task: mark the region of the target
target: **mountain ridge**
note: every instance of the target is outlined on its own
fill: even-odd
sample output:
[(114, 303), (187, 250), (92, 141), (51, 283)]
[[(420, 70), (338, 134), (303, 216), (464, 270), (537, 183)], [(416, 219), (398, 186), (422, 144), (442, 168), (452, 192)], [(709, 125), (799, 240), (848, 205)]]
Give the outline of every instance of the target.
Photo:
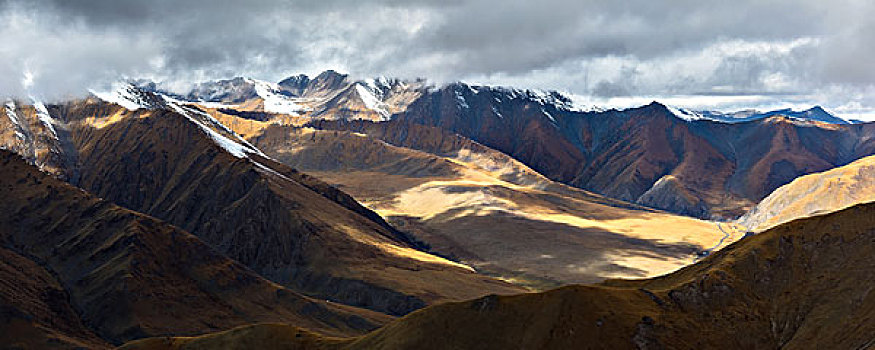
[(836, 211), (857, 204), (875, 201), (875, 183), (873, 179), (875, 175), (875, 156), (869, 156), (857, 160), (849, 164), (824, 171), (801, 176), (789, 183), (778, 188), (743, 216), (738, 219), (738, 223), (747, 227), (752, 231), (761, 231), (785, 222), (804, 217)]
[[(223, 102), (200, 102), (205, 111), (218, 119), (239, 124), (265, 124), (276, 123), (299, 126), (313, 125), (328, 121), (339, 121), (338, 130), (345, 130), (347, 122), (355, 124), (363, 120), (377, 123), (430, 125), (458, 133), (518, 159), (551, 179), (615, 198), (699, 218), (729, 220), (737, 218), (774, 189), (798, 176), (844, 164), (872, 153), (838, 138), (830, 141), (839, 151), (824, 149), (807, 152), (815, 144), (783, 145), (779, 137), (789, 137), (781, 130), (787, 126), (797, 129), (840, 130), (845, 136), (864, 141), (871, 127), (828, 119), (828, 113), (818, 106), (803, 112), (786, 110), (764, 113), (746, 111), (738, 122), (711, 121), (702, 114), (664, 105), (658, 102), (635, 108), (606, 110), (580, 107), (570, 98), (557, 92), (452, 83), (438, 86), (419, 80), (412, 83), (394, 79), (352, 80), (346, 75), (335, 72), (325, 72), (314, 78), (296, 76), (285, 80), (288, 95), (301, 94), (296, 101), (310, 105), (309, 111), (285, 115), (266, 112), (258, 107), (258, 101), (241, 105), (215, 105)], [(738, 150), (748, 142), (761, 143), (761, 140), (742, 140), (737, 137), (757, 128), (769, 129), (760, 138), (773, 138), (774, 146), (762, 145), (758, 153), (747, 153), (738, 159)], [(700, 179), (688, 162), (695, 162), (718, 167), (719, 178), (709, 182)], [(645, 195), (660, 179), (670, 174), (677, 185)], [(610, 152), (640, 153), (641, 159), (625, 159)], [(674, 135), (660, 136), (665, 128), (673, 128)], [(746, 173), (751, 171), (768, 174), (755, 178)], [(802, 156), (793, 155), (795, 146)], [(770, 147), (781, 150), (777, 154)], [(610, 162), (608, 169), (600, 169)]]
[[(374, 312), (335, 305), (312, 299), (268, 281), (240, 264), (229, 259), (189, 233), (151, 217), (115, 205), (43, 173), (28, 164), (16, 154), (0, 149), (0, 190), (6, 199), (0, 205), (0, 209), (9, 214), (0, 218), (0, 239), (3, 245), (2, 251), (17, 254), (19, 259), (41, 267), (57, 280), (55, 288), (62, 291), (50, 294), (49, 305), (62, 305), (67, 300), (73, 312), (67, 311), (50, 322), (80, 322), (105, 341), (118, 343), (142, 337), (170, 334), (193, 334), (261, 321), (284, 321), (338, 335), (368, 331), (390, 318)], [(33, 315), (37, 321), (44, 314), (38, 309), (24, 309), (24, 320)], [(21, 304), (7, 300), (3, 307), (22, 308)], [(4, 284), (2, 294), (17, 286)]]

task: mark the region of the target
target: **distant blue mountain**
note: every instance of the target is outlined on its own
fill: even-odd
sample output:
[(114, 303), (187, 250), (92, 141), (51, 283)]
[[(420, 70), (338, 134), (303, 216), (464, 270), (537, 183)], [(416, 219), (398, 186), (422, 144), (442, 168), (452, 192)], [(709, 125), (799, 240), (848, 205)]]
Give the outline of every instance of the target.
[(704, 119), (718, 121), (728, 123), (737, 123), (763, 119), (775, 116), (784, 116), (793, 119), (807, 121), (815, 121), (833, 124), (851, 124), (862, 123), (859, 121), (842, 119), (831, 114), (818, 105), (809, 109), (802, 111), (795, 111), (789, 108), (776, 110), (765, 112), (760, 112), (753, 110), (749, 110), (727, 113), (716, 111), (693, 111), (685, 109), (672, 108), (673, 113), (680, 118), (687, 120), (700, 120)]

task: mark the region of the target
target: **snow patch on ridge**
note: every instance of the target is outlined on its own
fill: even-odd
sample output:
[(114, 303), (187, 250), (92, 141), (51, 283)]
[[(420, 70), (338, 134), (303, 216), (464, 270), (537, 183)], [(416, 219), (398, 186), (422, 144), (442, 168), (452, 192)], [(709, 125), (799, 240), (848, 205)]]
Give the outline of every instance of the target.
[(542, 108), (541, 111), (544, 116), (546, 116), (555, 126), (556, 121), (554, 117), (552, 115)]
[(458, 102), (458, 105), (460, 109), (464, 108), (465, 109), (469, 109), (470, 107), (462, 93), (456, 89), (454, 89), (454, 91), (455, 97)]
[(264, 106), (264, 111), (270, 113), (285, 114), (297, 116), (302, 112), (307, 111), (307, 107), (297, 103), (295, 99), (280, 93), (281, 88), (278, 84), (247, 78), (247, 81), (253, 85), (257, 95), (262, 98)]
[(150, 103), (144, 98), (140, 89), (129, 83), (125, 83), (122, 85), (114, 85), (112, 91), (108, 92), (99, 92), (92, 90), (88, 91), (101, 100), (111, 103), (114, 103), (129, 110), (134, 111), (142, 108), (146, 109), (150, 107)]
[(6, 113), (7, 117), (11, 120), (12, 124), (18, 126), (20, 125), (15, 110), (16, 107), (14, 101), (8, 101), (5, 105)]
[(14, 129), (14, 133), (16, 137), (20, 140), (25, 140), (26, 138), (25, 134), (22, 131), (22, 126), (20, 125), (18, 117), (15, 111), (16, 107), (14, 101), (10, 100), (10, 101), (6, 102), (5, 106), (6, 114), (11, 122)]
[(666, 108), (675, 116), (679, 118), (688, 121), (708, 119), (699, 113), (676, 107), (665, 105)]
[[(605, 110), (599, 107), (576, 104), (574, 100), (568, 96), (559, 92), (535, 89), (522, 89), (500, 86), (476, 85), (470, 85), (466, 83), (457, 83), (474, 94), (478, 94), (485, 91), (492, 92), (493, 96), (492, 100), (496, 103), (504, 103), (503, 99), (512, 100), (522, 100), (539, 104), (544, 107), (550, 106), (558, 110), (576, 112), (600, 112)], [(460, 90), (456, 89), (454, 91), (460, 103), (466, 102)]]
[(493, 113), (499, 118), (503, 118), (503, 116), (493, 104), (492, 109)]
[(43, 103), (31, 97), (38, 118), (46, 127), (50, 132), (53, 138), (57, 140), (58, 136), (56, 131), (53, 125), (54, 120), (51, 117), (47, 109)]
[[(231, 131), (217, 120), (211, 116), (198, 110), (181, 106), (178, 101), (163, 95), (168, 106), (191, 121), (198, 126), (221, 147), (228, 152), (238, 158), (246, 158), (248, 153), (252, 153), (264, 156), (263, 153), (236, 134)], [(218, 132), (205, 123), (212, 124), (213, 127), (217, 127), (234, 136), (242, 142), (236, 142)], [(203, 118), (203, 121), (195, 117), (190, 113), (196, 113), (199, 117)]]
[[(117, 88), (111, 92), (105, 93), (90, 91), (96, 96), (104, 101), (117, 104), (129, 110), (148, 109), (159, 107), (168, 107), (188, 119), (203, 130), (219, 146), (236, 157), (241, 158), (247, 157), (247, 154), (256, 154), (266, 157), (263, 153), (247, 141), (210, 115), (187, 105), (200, 103), (182, 101), (160, 93), (149, 94), (130, 84), (126, 84)], [(41, 120), (54, 132), (54, 128), (51, 127), (51, 118), (45, 108), (41, 103), (34, 101)], [(235, 140), (224, 135), (231, 135)]]
[(377, 87), (374, 81), (368, 79), (365, 83), (368, 87), (362, 84), (358, 83), (355, 86), (356, 92), (366, 108), (373, 110), (382, 116), (383, 120), (389, 120), (390, 113), (387, 108), (387, 104), (379, 99), (374, 92), (377, 91)]
[(578, 104), (573, 102), (571, 111), (586, 113), (602, 113), (608, 110), (606, 108), (594, 105)]

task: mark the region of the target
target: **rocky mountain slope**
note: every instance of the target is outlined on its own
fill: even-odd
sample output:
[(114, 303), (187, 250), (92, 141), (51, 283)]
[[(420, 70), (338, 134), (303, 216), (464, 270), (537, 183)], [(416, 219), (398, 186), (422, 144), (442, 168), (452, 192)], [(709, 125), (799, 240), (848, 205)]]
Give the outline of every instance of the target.
[(831, 212), (857, 204), (875, 201), (875, 156), (870, 156), (858, 160), (850, 164), (825, 171), (802, 176), (783, 186), (774, 191), (749, 212), (740, 218), (737, 222), (755, 231), (761, 231), (782, 223), (803, 217)]
[[(546, 348), (587, 347), (588, 342), (620, 348), (797, 347), (831, 344), (864, 347), (875, 307), (868, 296), (872, 265), (865, 260), (872, 239), (871, 204), (824, 216), (783, 224), (720, 251), (744, 232), (735, 226), (672, 215), (646, 206), (703, 218), (733, 218), (778, 187), (801, 175), (840, 166), (873, 153), (873, 125), (841, 123), (821, 109), (768, 113), (744, 122), (722, 123), (656, 103), (627, 110), (582, 110), (563, 94), (457, 83), (439, 87), (390, 79), (355, 81), (333, 71), (315, 77), (295, 76), (277, 84), (243, 78), (201, 84), (189, 93), (172, 94), (146, 82), (56, 105), (11, 100), (0, 123), (0, 146), (23, 156), (24, 161), (4, 152), (12, 169), (3, 190), (14, 200), (0, 204), (0, 211), (13, 213), (0, 221), (2, 326), (16, 346), (103, 347), (146, 336), (188, 335), (266, 321), (291, 325), (255, 325), (197, 338), (152, 338), (129, 346), (193, 348), (217, 345), (370, 348), (523, 347)], [(783, 187), (742, 221), (763, 228), (793, 217), (837, 209), (865, 200), (869, 158)], [(539, 294), (501, 296), (573, 282), (593, 282), (608, 277), (648, 277), (670, 271), (706, 255), (699, 263), (662, 277), (636, 281), (612, 280), (596, 285), (566, 287)], [(409, 312), (409, 316), (361, 338), (324, 338), (355, 335)], [(816, 197), (861, 194), (823, 202), (827, 208), (804, 204)], [(46, 172), (97, 195), (100, 200), (48, 176)], [(820, 339), (819, 334), (839, 334), (837, 339)]]
[(122, 206), (157, 217), (193, 233), (220, 251), (273, 281), (308, 295), (397, 315), (406, 313), (433, 302), (464, 299), (490, 292), (503, 293), (519, 292), (524, 289), (477, 274), (471, 268), (425, 252), (425, 247), (386, 223), (380, 216), (357, 203), (352, 197), (322, 182), (271, 160), (212, 117), (192, 105), (130, 86), (111, 95), (48, 106), (51, 118), (70, 132), (58, 136), (61, 144), (74, 161), (61, 171), (77, 174), (72, 183)]
[(268, 281), (242, 265), (224, 256), (191, 234), (151, 217), (119, 207), (41, 172), (14, 153), (0, 150), (0, 209), (5, 215), (0, 216), (0, 252), (4, 257), (0, 266), (0, 299), (3, 312), (0, 318), (0, 333), (6, 345), (21, 344), (41, 348), (48, 346), (102, 348), (125, 341), (149, 336), (197, 334), (255, 322), (284, 322), (335, 335), (350, 335), (370, 330), (391, 319), (383, 314), (312, 299)]
[[(547, 349), (587, 348), (638, 349), (767, 348), (798, 349), (821, 348), (861, 349), (873, 346), (875, 301), (870, 290), (875, 278), (875, 267), (869, 257), (875, 241), (875, 204), (862, 204), (830, 214), (792, 221), (740, 241), (695, 264), (668, 275), (648, 280), (614, 280), (595, 285), (568, 286), (547, 292), (514, 296), (490, 296), (466, 302), (434, 306), (409, 315), (363, 337), (349, 339), (339, 346), (336, 340), (319, 342), (309, 335), (290, 342), (282, 342), (283, 348), (305, 347), (311, 349), (443, 349), (447, 348), (510, 349), (530, 348)], [(297, 334), (296, 329), (259, 326), (240, 329), (228, 333), (198, 338), (190, 344), (216, 343), (221, 337), (232, 341), (269, 334)], [(156, 349), (187, 348), (184, 344), (174, 347), (172, 342), (154, 339), (128, 345), (132, 349)]]
[(64, 179), (73, 179), (76, 175), (68, 170), (75, 161), (67, 149), (69, 145), (62, 144), (61, 140), (68, 132), (64, 126), (50, 116), (48, 111), (43, 103), (35, 100), (25, 101), (8, 100), (2, 108), (4, 112), (0, 116), (0, 147), (14, 151), (42, 170)]
[[(192, 232), (224, 253), (273, 281), (314, 296), (394, 314), (403, 314), (432, 302), (459, 299), (489, 291), (503, 293), (521, 290), (477, 274), (468, 267), (421, 251), (416, 242), (387, 224), (377, 215), (361, 206), (346, 194), (263, 156), (232, 132), (196, 108), (172, 104), (173, 108), (143, 109), (101, 128), (80, 123), (72, 140), (78, 150), (82, 176), (78, 185), (116, 203), (158, 217)], [(87, 102), (59, 112), (69, 118), (86, 118), (94, 114), (115, 115), (98, 109), (112, 107), (100, 102)]]

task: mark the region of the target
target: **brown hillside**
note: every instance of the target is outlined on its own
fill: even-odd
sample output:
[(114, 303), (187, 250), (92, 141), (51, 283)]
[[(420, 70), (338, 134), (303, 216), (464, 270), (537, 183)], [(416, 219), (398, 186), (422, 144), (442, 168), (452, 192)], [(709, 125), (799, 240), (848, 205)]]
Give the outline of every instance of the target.
[(850, 164), (818, 173), (814, 173), (800, 177), (774, 191), (749, 212), (738, 221), (752, 230), (761, 231), (782, 223), (803, 217), (831, 212), (857, 204), (875, 201), (875, 156), (870, 156), (858, 160)]
[(32, 260), (5, 248), (0, 248), (0, 335), (0, 340), (5, 348), (69, 349), (78, 348), (89, 348), (102, 349), (111, 347), (108, 343), (101, 339), (85, 326), (69, 301), (69, 297), (63, 287), (51, 273)]
[[(667, 273), (692, 262), (699, 251), (728, 244), (742, 236), (728, 225), (723, 226), (731, 235), (725, 239), (717, 224), (656, 211), (600, 196), (549, 180), (508, 156), (456, 135), (447, 139), (461, 147), (456, 151), (439, 155), (392, 145), (366, 134), (272, 125), (250, 141), (277, 160), (334, 184), (403, 229), (429, 244), (434, 251), (457, 258), (483, 272), (535, 288), (553, 287), (563, 283), (592, 283), (611, 277), (647, 277)], [(421, 142), (439, 144), (440, 129), (432, 138)]]
[[(870, 258), (875, 245), (875, 204), (862, 204), (835, 213), (790, 222), (743, 240), (693, 265), (663, 277), (638, 281), (616, 280), (597, 285), (569, 286), (543, 293), (512, 296), (490, 296), (467, 302), (438, 305), (413, 313), (361, 338), (349, 339), (344, 349), (690, 349), (730, 348), (759, 349), (860, 349), (872, 347), (875, 330), (875, 295), (870, 293), (875, 281), (875, 265)], [(313, 345), (309, 348), (331, 348)]]
[[(424, 252), (407, 236), (388, 225), (377, 215), (361, 206), (351, 197), (319, 181), (249, 151), (246, 156), (236, 155), (219, 146), (217, 138), (226, 144), (239, 141), (233, 133), (214, 123), (207, 115), (193, 108), (126, 111), (94, 100), (65, 106), (61, 112), (74, 125), (72, 141), (78, 151), (81, 179), (77, 185), (122, 206), (158, 217), (197, 235), (218, 250), (277, 283), (319, 298), (393, 314), (400, 315), (434, 302), (466, 299), (486, 294), (520, 292), (520, 288), (477, 274), (467, 267)], [(111, 123), (99, 124), (88, 118), (114, 115), (124, 114)], [(205, 125), (215, 133), (205, 132)]]
[[(432, 140), (420, 126), (438, 128), (451, 135), (457, 134), (513, 157), (550, 179), (610, 197), (696, 217), (730, 219), (737, 218), (776, 188), (802, 175), (842, 165), (875, 153), (871, 136), (875, 130), (873, 124), (837, 125), (795, 121), (781, 116), (741, 123), (731, 124), (709, 121), (688, 121), (675, 117), (668, 108), (657, 103), (627, 110), (583, 113), (560, 108), (535, 98), (512, 94), (499, 88), (478, 87), (471, 89), (463, 85), (452, 85), (421, 97), (389, 122), (375, 123), (364, 121), (343, 122), (313, 121), (310, 125), (323, 129), (346, 130), (367, 134), (395, 145), (431, 152), (434, 148), (421, 140)], [(676, 179), (676, 186), (654, 188), (666, 175)]]
[[(632, 281), (616, 280), (593, 286), (571, 286), (540, 294), (505, 297), (487, 297), (470, 302), (441, 305), (410, 315), (356, 341), (351, 348), (387, 349), (490, 348), (665, 348), (680, 349), (715, 348), (779, 348), (792, 349), (825, 348), (865, 348), (872, 345), (871, 335), (875, 330), (875, 298), (869, 291), (875, 280), (875, 266), (868, 257), (875, 245), (875, 205), (866, 204), (854, 207), (833, 214), (794, 221), (741, 241), (698, 263), (666, 276), (648, 280)], [(438, 344), (429, 334), (442, 334), (443, 343)]]
[(240, 264), (229, 259), (190, 234), (153, 218), (118, 207), (58, 180), (25, 163), (18, 155), (0, 150), (0, 212), (0, 241), (5, 249), (1, 250), (8, 260), (2, 271), (9, 279), (4, 278), (0, 292), (10, 316), (2, 332), (4, 341), (13, 341), (23, 321), (28, 319), (38, 329), (62, 335), (86, 344), (102, 344), (90, 331), (109, 342), (115, 343), (148, 336), (195, 334), (254, 322), (281, 321), (329, 334), (348, 335), (367, 331), (389, 319), (385, 315), (310, 299), (266, 280)]

